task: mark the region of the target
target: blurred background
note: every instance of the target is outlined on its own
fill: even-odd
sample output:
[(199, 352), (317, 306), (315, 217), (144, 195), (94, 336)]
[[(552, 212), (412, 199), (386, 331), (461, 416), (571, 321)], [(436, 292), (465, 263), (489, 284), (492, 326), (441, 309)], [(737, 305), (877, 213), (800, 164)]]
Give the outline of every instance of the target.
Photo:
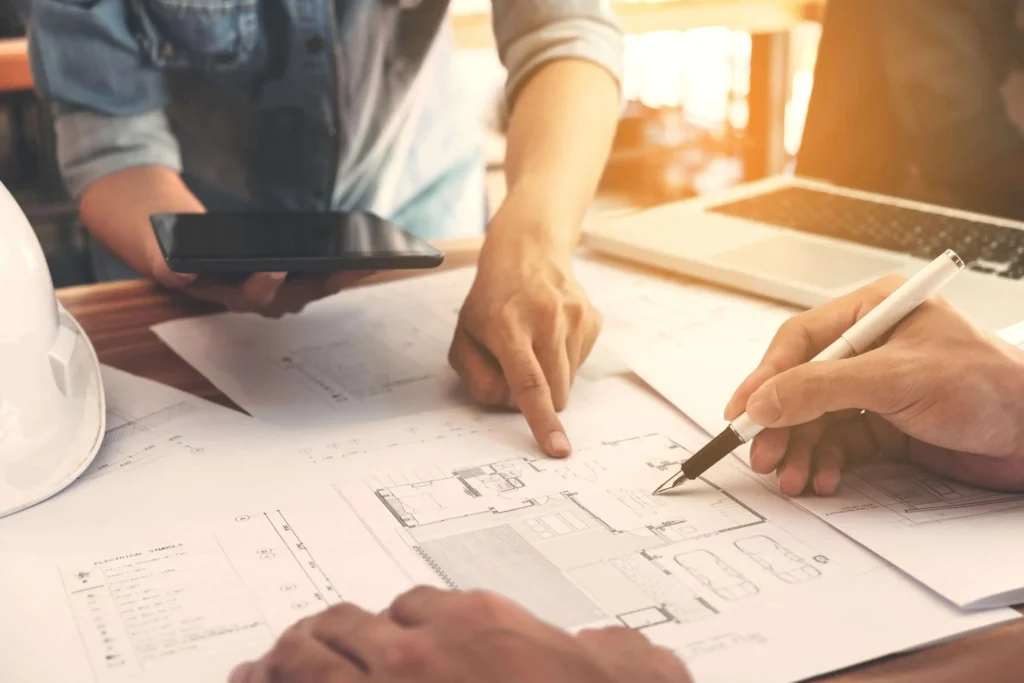
[[(628, 34), (625, 82), (626, 107), (596, 205), (598, 209), (653, 204), (696, 195), (736, 183), (790, 170), (801, 143), (820, 37), (824, 0), (613, 0), (613, 6)], [(11, 0), (0, 0), (0, 180), (16, 195), (40, 237), (57, 287), (93, 281), (85, 251), (85, 235), (63, 190), (55, 164), (52, 126), (46, 110), (34, 96), (25, 50), (25, 29)], [(494, 50), (489, 0), (453, 0), (450, 11), (460, 58), (459, 69), (467, 89), (468, 106), (475, 108), (488, 132), (489, 204), (498, 207), (504, 194), (503, 170), (505, 117), (501, 97), (505, 74)]]

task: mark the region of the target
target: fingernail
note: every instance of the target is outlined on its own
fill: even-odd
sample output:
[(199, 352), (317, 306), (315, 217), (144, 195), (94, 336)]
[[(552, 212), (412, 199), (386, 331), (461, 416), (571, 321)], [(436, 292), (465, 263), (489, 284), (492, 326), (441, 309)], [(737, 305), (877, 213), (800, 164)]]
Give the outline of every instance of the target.
[(835, 473), (831, 472), (823, 472), (816, 474), (814, 486), (816, 494), (822, 496), (830, 495), (834, 493), (838, 486)]
[(197, 278), (198, 274), (180, 274), (176, 274), (179, 282), (182, 286), (188, 285), (194, 282)]
[(763, 426), (768, 426), (773, 424), (782, 417), (782, 409), (774, 383), (769, 382), (758, 389), (749, 399), (747, 405), (747, 413), (753, 421)]
[(779, 486), (781, 494), (791, 497), (799, 496), (802, 492), (803, 488), (799, 473), (793, 468), (787, 468), (787, 470), (781, 473), (779, 479)]
[(269, 274), (271, 279), (278, 281), (284, 280), (287, 276), (287, 272), (274, 272)]
[(551, 433), (548, 439), (548, 451), (551, 456), (556, 457), (563, 457), (568, 456), (571, 452), (571, 446), (566, 436), (561, 432), (556, 431)]

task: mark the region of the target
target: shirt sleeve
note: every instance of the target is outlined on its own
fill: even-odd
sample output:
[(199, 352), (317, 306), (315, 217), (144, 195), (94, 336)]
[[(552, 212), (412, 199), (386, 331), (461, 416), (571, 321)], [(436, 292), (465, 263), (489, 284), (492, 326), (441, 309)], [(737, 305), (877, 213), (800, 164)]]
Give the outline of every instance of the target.
[(888, 82), (897, 117), (919, 142), (917, 146), (924, 173), (946, 180), (971, 173), (1006, 154), (1024, 146), (1024, 136), (1009, 115), (1002, 92), (1001, 46), (1014, 39), (1005, 32), (1013, 29), (1013, 3), (969, 0), (903, 0), (887, 4), (876, 18)]
[(134, 115), (111, 116), (87, 110), (69, 108), (59, 103), (54, 106), (58, 164), (69, 193), (77, 200), (92, 183), (105, 176), (129, 168), (141, 166), (163, 166), (180, 173), (182, 165), (178, 143), (171, 131), (165, 115), (160, 110)]
[(40, 96), (51, 102), (55, 122), (58, 164), (69, 192), (77, 199), (87, 187), (103, 176), (134, 166), (159, 165), (181, 171), (180, 150), (164, 113), (168, 100), (167, 88), (162, 72), (146, 65), (140, 53), (139, 40), (130, 28), (124, 0), (99, 0), (92, 2), (77, 0), (34, 0), (29, 31), (29, 55), (35, 85)]
[(508, 71), (506, 94), (511, 109), (520, 90), (539, 67), (553, 60), (567, 58), (585, 59), (607, 70), (621, 86), (623, 69), (624, 35), (608, 0), (492, 0), (494, 30), (500, 59)]

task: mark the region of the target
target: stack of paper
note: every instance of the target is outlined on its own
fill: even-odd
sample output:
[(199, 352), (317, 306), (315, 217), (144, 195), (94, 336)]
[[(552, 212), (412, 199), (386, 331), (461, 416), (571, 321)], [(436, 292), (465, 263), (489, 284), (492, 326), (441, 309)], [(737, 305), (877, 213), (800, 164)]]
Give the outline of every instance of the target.
[[(580, 382), (562, 418), (576, 449), (571, 459), (556, 461), (540, 456), (520, 415), (484, 413), (462, 400), (446, 361), (448, 339), (473, 272), (461, 271), (343, 293), (281, 322), (230, 314), (161, 325), (158, 333), (257, 420), (124, 374), (105, 370), (111, 413), (106, 451), (85, 479), (45, 504), (0, 521), (0, 670), (6, 683), (52, 680), (140, 683), (223, 680), (236, 662), (260, 655), (287, 626), (336, 602), (351, 601), (376, 611), (414, 584), (495, 590), (512, 598), (540, 617), (570, 631), (613, 624), (630, 626), (681, 654), (699, 683), (800, 680), (1017, 618), (1011, 609), (961, 610), (1012, 600), (1011, 573), (976, 571), (998, 563), (1011, 568), (1016, 499), (942, 484), (914, 473), (858, 470), (839, 498), (794, 505), (737, 459), (721, 463), (682, 495), (653, 497), (649, 494), (707, 435), (638, 381), (622, 377)], [(580, 261), (576, 271), (606, 316), (608, 338), (640, 374), (709, 431), (721, 426), (720, 412), (735, 380), (752, 368), (769, 333), (789, 311), (705, 289)], [(746, 359), (723, 376), (708, 367)], [(968, 581), (960, 554), (978, 563)], [(647, 338), (642, 354), (631, 340)]]

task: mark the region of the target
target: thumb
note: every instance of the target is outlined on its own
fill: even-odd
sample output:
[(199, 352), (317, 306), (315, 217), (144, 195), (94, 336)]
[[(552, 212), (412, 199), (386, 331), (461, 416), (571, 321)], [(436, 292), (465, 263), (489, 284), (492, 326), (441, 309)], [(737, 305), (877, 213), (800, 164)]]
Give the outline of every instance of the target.
[(883, 354), (874, 352), (845, 360), (809, 362), (786, 371), (768, 380), (750, 396), (746, 408), (748, 416), (756, 423), (765, 427), (780, 428), (803, 424), (814, 420), (827, 413), (851, 409), (861, 409), (882, 414), (892, 412), (892, 397), (898, 393), (893, 390), (899, 380), (897, 369)]
[(164, 259), (154, 237), (147, 244), (146, 260), (151, 277), (159, 284), (170, 289), (182, 289), (194, 283), (198, 276), (193, 273), (180, 273), (171, 270)]
[(161, 263), (151, 269), (151, 275), (156, 282), (165, 287), (172, 289), (182, 289), (194, 283), (198, 276), (193, 273), (181, 273), (170, 270), (165, 264)]

